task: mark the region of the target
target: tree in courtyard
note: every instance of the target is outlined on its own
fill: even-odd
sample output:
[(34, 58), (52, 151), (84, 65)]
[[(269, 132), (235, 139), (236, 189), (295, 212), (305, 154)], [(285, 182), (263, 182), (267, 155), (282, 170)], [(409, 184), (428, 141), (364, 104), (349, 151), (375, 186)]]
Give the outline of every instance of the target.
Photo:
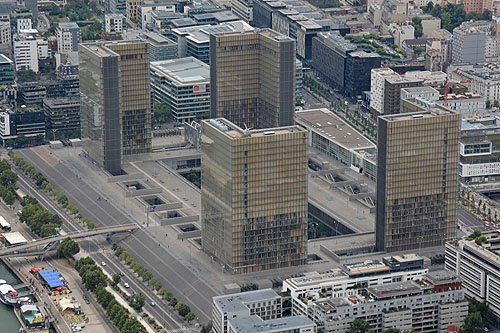
[(423, 29), (421, 17), (415, 16), (411, 19), (413, 20), (409, 23), (414, 27), (414, 34), (415, 38), (418, 38), (423, 36)]
[(465, 319), (463, 327), (463, 332), (466, 333), (478, 333), (483, 332), (484, 322), (482, 317), (480, 313), (478, 312), (474, 312), (468, 314)]
[(350, 329), (347, 331), (350, 333), (372, 333), (374, 332), (370, 329), (370, 325), (362, 319), (360, 318), (356, 318), (350, 325)]

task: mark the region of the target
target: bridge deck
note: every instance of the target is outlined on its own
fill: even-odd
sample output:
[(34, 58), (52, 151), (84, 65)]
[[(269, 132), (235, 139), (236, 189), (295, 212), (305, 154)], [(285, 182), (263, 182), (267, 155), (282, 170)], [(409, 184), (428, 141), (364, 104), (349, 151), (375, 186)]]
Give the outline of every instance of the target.
[(135, 224), (125, 225), (108, 227), (98, 228), (94, 229), (68, 233), (64, 235), (48, 237), (31, 242), (21, 245), (11, 246), (0, 249), (0, 257), (13, 252), (17, 252), (22, 251), (35, 247), (45, 245), (51, 243), (60, 241), (68, 237), (74, 239), (90, 237), (99, 235), (103, 234), (136, 230), (140, 227)]

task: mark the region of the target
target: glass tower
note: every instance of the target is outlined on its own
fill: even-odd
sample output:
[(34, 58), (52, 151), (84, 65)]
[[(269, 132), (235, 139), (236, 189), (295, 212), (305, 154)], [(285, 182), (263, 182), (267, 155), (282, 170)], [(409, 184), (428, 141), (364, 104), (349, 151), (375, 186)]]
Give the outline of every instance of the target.
[(266, 128), (293, 125), (295, 106), (295, 40), (269, 29), (258, 30), (258, 31), (219, 33), (211, 34), (210, 40), (211, 118), (223, 117), (227, 119), (241, 127)]
[(222, 118), (202, 121), (202, 246), (205, 251), (216, 258), (233, 274), (238, 274), (306, 264), (307, 218), (307, 132), (297, 126), (292, 126), (261, 130), (244, 130)]
[(137, 41), (125, 41), (123, 42), (107, 42), (85, 43), (79, 45), (79, 54), (82, 60), (80, 64), (80, 80), (82, 137), (84, 149), (92, 160), (112, 174), (120, 174), (122, 156), (151, 152), (151, 113), (148, 48), (146, 43)]
[(458, 145), (460, 122), (460, 116), (444, 107), (439, 106), (419, 112), (382, 116), (378, 118), (377, 169), (376, 237), (376, 246), (378, 251), (394, 252), (441, 246), (455, 237), (456, 227), (457, 182), (458, 172)]

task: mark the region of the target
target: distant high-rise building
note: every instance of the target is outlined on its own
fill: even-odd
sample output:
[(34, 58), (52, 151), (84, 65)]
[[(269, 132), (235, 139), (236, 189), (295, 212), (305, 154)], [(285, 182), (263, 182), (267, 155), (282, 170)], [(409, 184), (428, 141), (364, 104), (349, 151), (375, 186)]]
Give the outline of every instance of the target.
[(460, 123), (460, 115), (440, 105), (420, 112), (382, 116), (378, 118), (377, 155), (377, 194), (376, 217), (376, 248), (380, 251), (392, 252), (410, 250), (444, 245), (446, 241), (455, 237), (458, 164), (458, 143)]
[(453, 30), (452, 45), (452, 64), (457, 65), (469, 64), (473, 65), (485, 63), (486, 37), (486, 33), (474, 27), (470, 28), (466, 27), (458, 27)]
[(201, 199), (202, 209), (202, 246), (205, 251), (216, 258), (233, 274), (239, 274), (306, 264), (307, 253), (307, 132), (298, 126), (294, 126), (256, 130), (245, 130), (222, 118), (202, 121), (203, 140), (202, 145), (202, 168), (203, 182)]
[(119, 86), (119, 66), (120, 56), (116, 53), (99, 44), (79, 44), (80, 71), (79, 69), (80, 82), (81, 104), (81, 129), (83, 149), (91, 159), (113, 175), (121, 174), (121, 116), (120, 112), (121, 98)]
[(472, 12), (481, 14), (482, 13), (486, 10), (490, 10), (491, 11), (493, 6), (492, 5), (493, 1), (491, 0), (464, 0), (462, 3), (467, 14)]
[(140, 5), (144, 3), (145, 0), (126, 0), (126, 16), (127, 22), (130, 26), (137, 27), (138, 13)]
[(14, 66), (13, 61), (4, 55), (0, 53), (0, 86), (11, 85), (13, 85), (15, 82)]
[(80, 73), (82, 138), (84, 142), (84, 148), (91, 158), (111, 173), (116, 174), (121, 173), (121, 156), (134, 154), (147, 153), (151, 151), (151, 125), (149, 71), (149, 61), (147, 44), (142, 42), (128, 42), (88, 43), (80, 44)]
[(144, 42), (132, 41), (124, 41), (122, 42), (114, 42), (105, 44), (107, 48), (115, 52), (120, 55), (120, 83), (121, 103), (122, 127), (122, 155), (131, 155), (151, 152), (152, 137), (151, 136), (151, 112), (150, 89), (150, 77), (148, 44)]
[(106, 2), (105, 7), (109, 7), (109, 12), (117, 14), (121, 14), (125, 16), (126, 16), (127, 12), (127, 7), (126, 0), (106, 0)]
[(126, 20), (124, 15), (122, 14), (117, 14), (112, 13), (108, 14), (105, 14), (105, 31), (108, 33), (121, 34), (126, 28)]
[(74, 22), (60, 22), (56, 30), (56, 34), (58, 49), (58, 53), (68, 53), (78, 51), (78, 44), (80, 41), (80, 29), (78, 25)]
[(241, 127), (266, 128), (293, 125), (295, 106), (295, 40), (269, 29), (264, 29), (257, 31), (214, 33), (210, 37), (211, 118), (222, 117), (227, 119)]
[(371, 88), (370, 92), (371, 102), (370, 106), (373, 114), (377, 116), (383, 115), (396, 114), (401, 112), (400, 102), (401, 96), (401, 89), (405, 88), (422, 86), (424, 81), (423, 79), (405, 76), (400, 75), (389, 68), (377, 68), (371, 70)]

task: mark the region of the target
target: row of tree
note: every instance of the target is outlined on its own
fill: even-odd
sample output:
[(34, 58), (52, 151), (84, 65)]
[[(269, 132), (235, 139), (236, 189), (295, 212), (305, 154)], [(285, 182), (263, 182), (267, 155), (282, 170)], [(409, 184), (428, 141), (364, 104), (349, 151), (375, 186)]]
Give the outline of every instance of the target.
[(17, 181), (18, 177), (16, 173), (11, 170), (11, 166), (9, 162), (4, 159), (0, 159), (0, 195), (5, 203), (8, 205), (12, 205), (15, 201), (16, 195), (15, 197), (15, 192), (17, 188)]
[(49, 211), (41, 206), (35, 198), (29, 196), (25, 196), (20, 203), (23, 207), (19, 216), (20, 221), (27, 224), (33, 232), (42, 238), (52, 236), (56, 234), (56, 229), (60, 228), (63, 222), (59, 215), (53, 214)]
[[(66, 196), (55, 189), (53, 187), (41, 173), (37, 171), (34, 167), (27, 162), (21, 157), (17, 155), (11, 150), (8, 153), (11, 158), (16, 166), (18, 167), (27, 175), (34, 181), (38, 188), (44, 190), (54, 198), (61, 206), (69, 211), (72, 215), (78, 219), (87, 226), (88, 229), (94, 229), (96, 226), (94, 222), (88, 218), (84, 217), (80, 212), (78, 208), (69, 202), (68, 198)], [(1, 172), (0, 174), (0, 181), (1, 179)]]
[(105, 289), (108, 283), (108, 279), (93, 259), (89, 257), (79, 259), (75, 263), (75, 268), (79, 274), (85, 287), (95, 293), (97, 301), (105, 310), (107, 315), (118, 329), (123, 333), (145, 333), (146, 329), (135, 317), (131, 316), (127, 309), (120, 305), (112, 294)]
[(188, 322), (195, 319), (195, 314), (191, 310), (189, 306), (180, 302), (175, 298), (173, 294), (163, 287), (160, 281), (153, 276), (153, 274), (132, 258), (128, 252), (122, 247), (114, 243), (112, 246), (112, 250), (114, 251), (115, 255), (125, 262), (127, 266), (128, 266), (136, 273), (151, 287), (160, 294), (165, 301), (177, 311), (179, 315), (185, 318)]

